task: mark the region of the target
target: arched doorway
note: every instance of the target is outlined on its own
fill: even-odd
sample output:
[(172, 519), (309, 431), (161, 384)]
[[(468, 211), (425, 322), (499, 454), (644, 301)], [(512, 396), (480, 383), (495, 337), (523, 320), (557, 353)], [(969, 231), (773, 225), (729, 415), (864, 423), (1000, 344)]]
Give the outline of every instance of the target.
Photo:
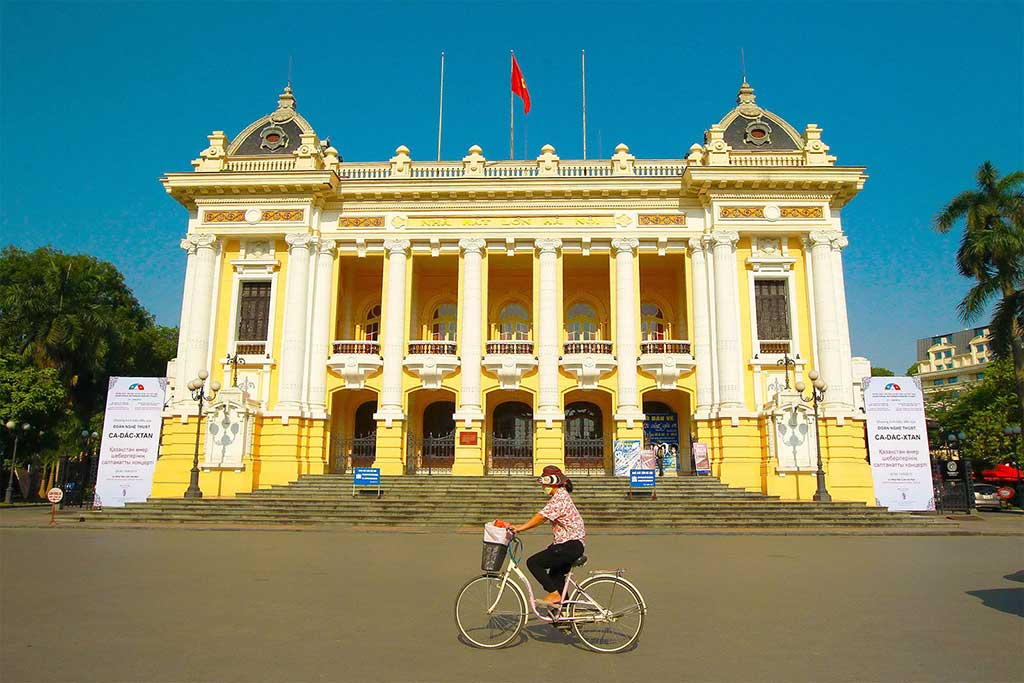
[(354, 467), (369, 467), (373, 465), (376, 455), (376, 423), (373, 416), (377, 409), (377, 400), (374, 392), (366, 389), (351, 390), (341, 389), (333, 393), (330, 400), (330, 471), (337, 473), (347, 473)]
[(567, 404), (565, 411), (565, 423), (564, 444), (566, 471), (570, 474), (605, 474), (605, 442), (602, 409), (594, 403), (582, 401)]
[(454, 462), (455, 448), (455, 425), (454, 414), (456, 407), (453, 401), (434, 401), (424, 408), (421, 426), (421, 432), (418, 438), (411, 434), (410, 452), (415, 454), (416, 458), (409, 458), (409, 464), (415, 466), (417, 472), (428, 474), (450, 473)]
[(490, 436), (490, 472), (500, 474), (532, 474), (533, 466), (533, 411), (531, 405), (518, 401), (507, 401), (495, 407), (492, 417), (492, 432)]
[(679, 426), (677, 413), (668, 405), (659, 401), (644, 401), (642, 407), (645, 417), (643, 428), (643, 446), (645, 450), (653, 451), (656, 457), (660, 476), (667, 472), (675, 472), (679, 470), (681, 452), (679, 440)]
[(376, 422), (373, 417), (377, 409), (377, 401), (366, 401), (357, 407), (354, 418), (354, 427), (351, 446), (351, 459), (352, 467), (371, 467), (375, 459), (376, 447)]

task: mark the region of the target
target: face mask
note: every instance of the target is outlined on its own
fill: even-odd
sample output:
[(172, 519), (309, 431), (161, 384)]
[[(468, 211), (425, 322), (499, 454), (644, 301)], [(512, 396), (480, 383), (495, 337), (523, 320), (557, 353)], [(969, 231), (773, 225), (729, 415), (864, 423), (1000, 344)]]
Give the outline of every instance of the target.
[(545, 486), (544, 489), (544, 493), (549, 496), (553, 495), (556, 489), (555, 487)]

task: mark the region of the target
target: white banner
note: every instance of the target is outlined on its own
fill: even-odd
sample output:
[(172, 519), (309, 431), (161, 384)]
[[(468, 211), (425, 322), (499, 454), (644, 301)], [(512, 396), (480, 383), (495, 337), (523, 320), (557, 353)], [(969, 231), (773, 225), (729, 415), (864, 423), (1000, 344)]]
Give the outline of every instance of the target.
[(933, 511), (935, 507), (928, 440), (920, 379), (913, 377), (870, 377), (863, 382), (870, 457), (877, 505), (900, 511)]
[(628, 477), (631, 469), (640, 469), (643, 455), (641, 439), (626, 439), (624, 440), (615, 440), (613, 444), (613, 454), (614, 476)]
[(127, 502), (145, 502), (152, 492), (153, 476), (159, 448), (162, 422), (161, 414), (165, 403), (166, 379), (147, 377), (110, 377), (96, 486), (95, 504), (99, 506), (122, 507)]

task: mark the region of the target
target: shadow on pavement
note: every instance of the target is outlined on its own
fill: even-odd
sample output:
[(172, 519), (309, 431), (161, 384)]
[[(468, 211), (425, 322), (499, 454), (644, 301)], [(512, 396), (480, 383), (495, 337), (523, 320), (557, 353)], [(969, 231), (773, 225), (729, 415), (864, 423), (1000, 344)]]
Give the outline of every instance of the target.
[(1004, 576), (1005, 579), (1024, 583), (1024, 570), (1021, 570)]
[(979, 598), (985, 606), (1020, 617), (1024, 617), (1024, 588), (1004, 588), (1000, 589), (993, 589), (970, 591), (966, 591), (967, 594)]

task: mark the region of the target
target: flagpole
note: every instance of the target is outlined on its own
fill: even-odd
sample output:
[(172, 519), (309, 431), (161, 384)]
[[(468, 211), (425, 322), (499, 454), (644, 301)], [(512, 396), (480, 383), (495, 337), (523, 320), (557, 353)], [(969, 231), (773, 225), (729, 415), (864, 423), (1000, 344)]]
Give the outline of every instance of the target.
[[(510, 160), (514, 160), (514, 93), (510, 88)], [(514, 68), (514, 51), (510, 50), (510, 74)]]
[(582, 89), (582, 103), (583, 147), (583, 160), (587, 161), (587, 125), (586, 102), (586, 82), (585, 59), (585, 50), (581, 50)]
[(438, 138), (437, 161), (441, 161), (442, 132), (443, 116), (444, 73), (445, 54), (442, 50), (441, 55), (440, 82), (439, 113), (438, 132)]

